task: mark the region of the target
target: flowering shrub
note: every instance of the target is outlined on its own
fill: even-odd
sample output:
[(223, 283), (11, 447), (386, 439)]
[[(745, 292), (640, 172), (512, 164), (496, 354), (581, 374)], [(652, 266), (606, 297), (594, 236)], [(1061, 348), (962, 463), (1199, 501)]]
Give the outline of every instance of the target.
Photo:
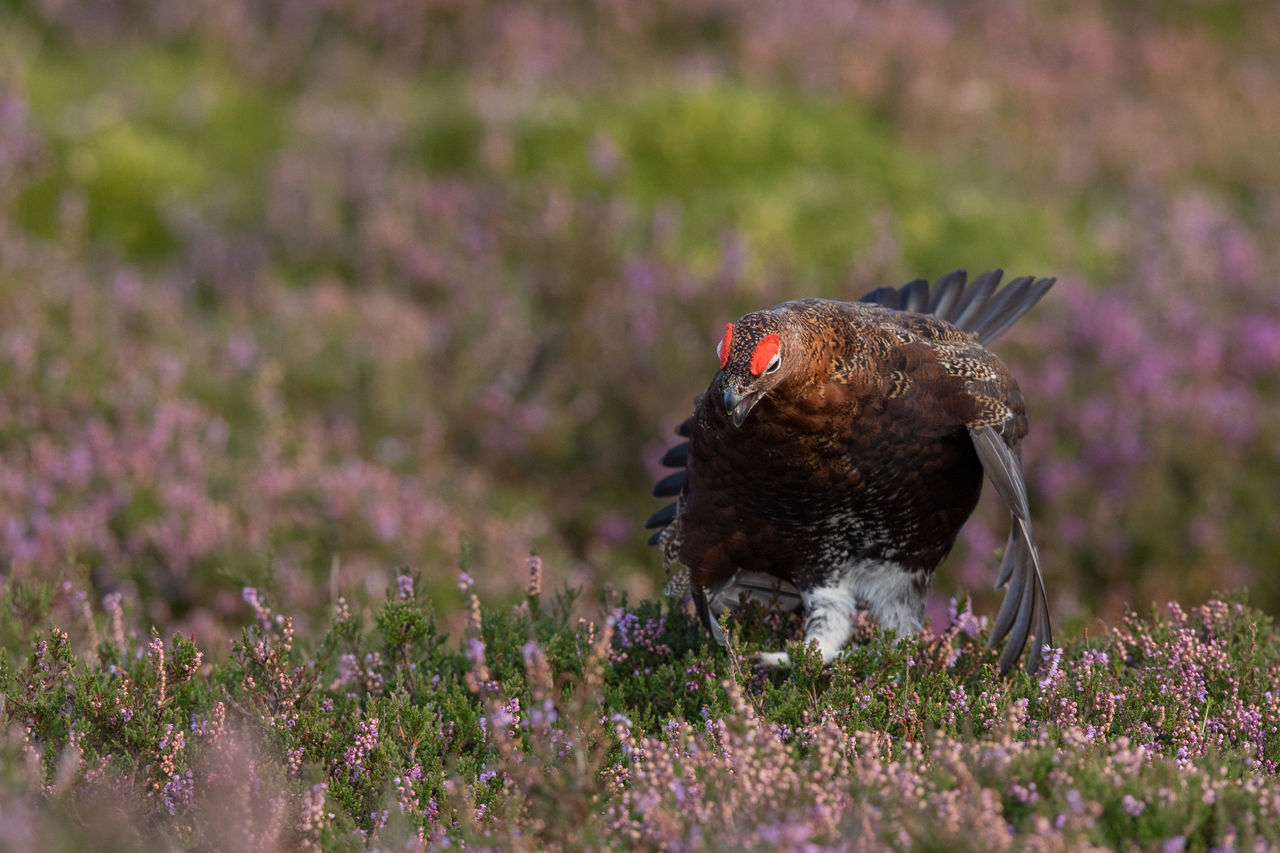
[(11, 645), (0, 662), (4, 740), (0, 795), (4, 846), (47, 849), (112, 839), (118, 844), (269, 849), (434, 848), (455, 845), (575, 849), (585, 843), (651, 849), (769, 849), (807, 845), (903, 849), (942, 843), (998, 849), (1151, 846), (1179, 849), (1280, 844), (1275, 820), (1280, 802), (1280, 642), (1270, 619), (1232, 599), (1125, 620), (1093, 640), (1067, 642), (1038, 676), (1000, 677), (983, 627), (961, 606), (945, 630), (897, 642), (864, 624), (860, 644), (825, 670), (815, 653), (793, 642), (794, 672), (767, 676), (751, 667), (748, 653), (778, 640), (763, 618), (743, 621), (727, 653), (710, 646), (685, 607), (660, 612), (654, 601), (612, 608), (602, 620), (574, 619), (565, 593), (545, 605), (532, 595), (513, 608), (473, 607), (463, 636), (451, 642), (438, 632), (432, 606), (404, 573), (375, 612), (358, 619), (343, 602), (315, 643), (299, 643), (292, 622), (255, 589), (244, 590), (253, 618), (223, 664), (210, 665), (192, 639), (118, 632), (118, 602), (95, 614), (74, 591), (39, 603), (15, 586), (1, 603), (54, 626)]
[[(803, 20), (755, 0), (650, 5), (620, 13), (616, 3), (418, 5), (202, 3), (138, 3), (63, 3), (0, 10), (0, 378), (0, 557), (22, 578), (84, 565), (102, 590), (135, 589), (151, 623), (220, 636), (238, 605), (217, 574), (262, 587), (268, 574), (300, 623), (320, 619), (329, 584), (383, 589), (395, 564), (452, 565), (461, 549), (490, 565), (512, 565), (532, 544), (594, 590), (606, 580), (651, 595), (661, 579), (633, 524), (654, 508), (644, 495), (669, 433), (712, 371), (714, 330), (737, 313), (797, 295), (855, 296), (882, 282), (994, 266), (1061, 277), (1055, 292), (999, 345), (1025, 390), (1033, 425), (1026, 450), (1037, 521), (1058, 611), (1119, 615), (1128, 601), (1205, 601), (1214, 590), (1249, 585), (1259, 606), (1280, 603), (1274, 501), (1280, 356), (1273, 191), (1280, 177), (1265, 140), (1277, 137), (1276, 17), (1247, 3), (1134, 11), (1095, 1), (1035, 12), (1007, 2), (812, 3)], [(958, 587), (986, 596), (1001, 520), (993, 513), (968, 529), (932, 612)], [(483, 594), (519, 594), (504, 572), (476, 572)], [(453, 579), (435, 571), (422, 579), (437, 594)]]

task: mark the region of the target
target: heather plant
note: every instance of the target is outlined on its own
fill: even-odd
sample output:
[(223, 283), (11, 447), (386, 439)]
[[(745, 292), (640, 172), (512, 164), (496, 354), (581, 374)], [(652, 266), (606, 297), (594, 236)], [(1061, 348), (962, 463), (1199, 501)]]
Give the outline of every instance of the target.
[(224, 662), (211, 665), (193, 639), (136, 631), (114, 596), (99, 610), (70, 588), (57, 600), (38, 601), (12, 585), (2, 602), (8, 611), (35, 609), (48, 626), (8, 640), (0, 668), (5, 739), (1, 800), (11, 819), (0, 826), (6, 846), (60, 848), (99, 838), (124, 846), (343, 849), (392, 845), (575, 848), (715, 849), (826, 846), (880, 849), (946, 844), (1003, 849), (1166, 845), (1170, 849), (1277, 845), (1280, 650), (1271, 620), (1237, 599), (1128, 617), (1093, 640), (1075, 640), (1051, 651), (1039, 676), (1000, 677), (983, 620), (955, 601), (945, 629), (899, 640), (864, 623), (857, 646), (825, 670), (816, 653), (794, 642), (791, 674), (765, 674), (752, 667), (750, 652), (800, 630), (795, 617), (754, 602), (725, 652), (707, 642), (687, 607), (603, 602), (591, 620), (575, 616), (571, 593), (529, 594), (516, 606), (486, 607), (472, 594), (467, 626), (456, 640), (443, 634), (412, 573), (402, 572), (378, 608), (361, 616), (340, 596), (319, 639), (308, 644), (260, 590), (246, 587), (241, 598), (250, 621)]

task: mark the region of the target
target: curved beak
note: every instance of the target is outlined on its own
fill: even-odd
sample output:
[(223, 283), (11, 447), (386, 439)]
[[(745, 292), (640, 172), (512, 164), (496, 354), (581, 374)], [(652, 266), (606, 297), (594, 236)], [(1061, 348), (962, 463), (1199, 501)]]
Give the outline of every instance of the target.
[(729, 415), (735, 427), (740, 427), (751, 410), (761, 397), (760, 393), (755, 391), (740, 395), (727, 388), (724, 393), (724, 400), (725, 410)]

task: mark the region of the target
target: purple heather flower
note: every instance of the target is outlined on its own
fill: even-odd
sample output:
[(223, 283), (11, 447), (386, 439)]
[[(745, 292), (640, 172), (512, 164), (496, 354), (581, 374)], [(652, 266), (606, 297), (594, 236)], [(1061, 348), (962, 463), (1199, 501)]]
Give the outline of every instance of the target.
[(187, 770), (185, 774), (175, 773), (162, 789), (164, 804), (169, 815), (175, 815), (177, 805), (191, 802), (195, 786), (193, 771)]
[(958, 602), (953, 596), (948, 602), (948, 616), (950, 624), (957, 626), (958, 631), (970, 637), (978, 636), (984, 628), (985, 618), (980, 619), (973, 613), (971, 600), (966, 599), (963, 611), (958, 611)]

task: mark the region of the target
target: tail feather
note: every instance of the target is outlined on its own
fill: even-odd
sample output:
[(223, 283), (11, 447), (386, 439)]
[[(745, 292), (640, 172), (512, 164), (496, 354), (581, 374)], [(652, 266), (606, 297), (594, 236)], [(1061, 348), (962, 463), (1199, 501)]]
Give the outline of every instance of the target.
[(1003, 274), (1003, 270), (995, 269), (981, 274), (967, 285), (963, 297), (957, 305), (958, 315), (953, 319), (943, 318), (965, 331), (976, 332), (976, 327), (974, 322), (996, 289)]
[(999, 326), (1011, 314), (1016, 312), (1027, 289), (1035, 281), (1029, 276), (1023, 276), (1008, 282), (990, 297), (973, 323), (974, 327), (985, 331)]
[(882, 286), (871, 291), (863, 296), (860, 301), (879, 305), (894, 310), (902, 310), (902, 296), (898, 289), (887, 286)]
[(684, 484), (684, 471), (680, 470), (668, 475), (659, 481), (654, 487), (651, 494), (655, 497), (675, 497), (681, 494)]
[(671, 447), (660, 460), (660, 464), (665, 467), (672, 468), (681, 469), (685, 468), (687, 463), (689, 450), (689, 442), (685, 441)]
[(997, 269), (986, 272), (969, 282), (964, 270), (953, 271), (939, 278), (931, 287), (923, 280), (917, 279), (899, 288), (880, 287), (865, 295), (860, 301), (876, 304), (895, 310), (904, 310), (933, 315), (973, 335), (984, 345), (994, 341), (1043, 297), (1056, 281), (1052, 278), (1037, 279), (1023, 276), (999, 287), (1004, 271)]
[(923, 313), (934, 315), (944, 319), (952, 315), (954, 307), (963, 293), (966, 280), (966, 273), (962, 270), (955, 270), (945, 275), (934, 284), (927, 309)]
[(900, 288), (902, 303), (902, 310), (919, 313), (926, 311), (929, 299), (929, 285), (926, 279), (917, 278)]

